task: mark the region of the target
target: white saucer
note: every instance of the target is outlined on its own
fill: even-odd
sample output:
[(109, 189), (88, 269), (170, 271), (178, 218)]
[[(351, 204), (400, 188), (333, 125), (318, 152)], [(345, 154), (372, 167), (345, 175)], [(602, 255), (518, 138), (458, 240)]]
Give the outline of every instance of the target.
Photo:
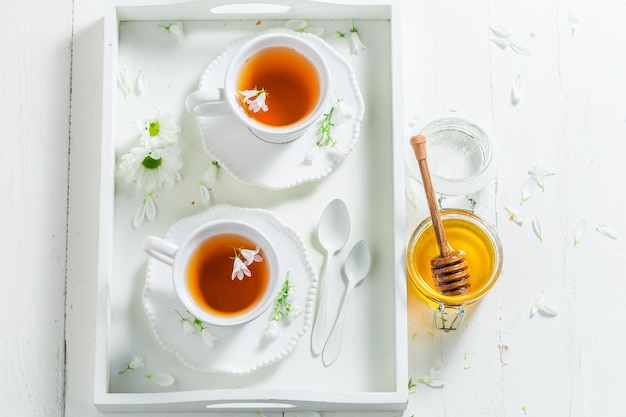
[[(343, 100), (344, 105), (353, 113), (353, 117), (332, 127), (331, 134), (338, 144), (333, 147), (325, 145), (315, 151), (315, 157), (307, 162), (307, 157), (320, 137), (318, 129), (322, 119), (314, 124), (303, 136), (287, 144), (272, 144), (259, 139), (231, 115), (212, 117), (196, 117), (206, 151), (235, 177), (246, 183), (276, 190), (290, 188), (308, 182), (319, 180), (330, 174), (339, 163), (356, 146), (364, 111), (363, 100), (353, 71), (347, 60), (338, 53), (319, 37), (308, 33), (293, 32), (283, 28), (269, 29), (268, 32), (289, 32), (306, 39), (318, 50), (327, 63), (331, 76), (331, 98), (327, 105), (328, 110), (338, 98)], [(199, 89), (223, 86), (225, 71), (231, 57), (238, 48), (252, 36), (236, 39), (207, 67), (201, 76)]]
[[(214, 220), (227, 219), (237, 220), (253, 225), (266, 235), (275, 246), (279, 260), (280, 270), (289, 272), (293, 308), (303, 312), (294, 318), (284, 318), (278, 321), (278, 336), (269, 338), (266, 333), (271, 321), (273, 305), (256, 319), (244, 325), (232, 327), (209, 326), (207, 330), (217, 338), (212, 346), (205, 345), (199, 333), (185, 334), (181, 320), (176, 310), (187, 316), (185, 308), (174, 292), (170, 267), (152, 258), (149, 258), (143, 296), (144, 308), (158, 340), (165, 349), (179, 358), (182, 363), (195, 370), (206, 372), (237, 374), (247, 374), (261, 367), (280, 360), (290, 353), (299, 339), (310, 328), (318, 278), (299, 236), (294, 230), (286, 226), (272, 213), (263, 209), (242, 208), (225, 205), (216, 205), (203, 212), (176, 222), (168, 231), (165, 238), (174, 243), (181, 243), (190, 232), (200, 225)], [(281, 277), (280, 288), (284, 285), (285, 276)]]

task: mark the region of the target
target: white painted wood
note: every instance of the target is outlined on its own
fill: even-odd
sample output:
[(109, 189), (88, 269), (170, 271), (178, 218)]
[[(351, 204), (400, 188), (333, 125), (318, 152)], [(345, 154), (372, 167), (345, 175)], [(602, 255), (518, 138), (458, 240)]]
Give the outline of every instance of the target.
[[(453, 108), (490, 121), (503, 148), (503, 162), (495, 195), (483, 215), (496, 222), (505, 247), (505, 269), (497, 288), (472, 309), (461, 331), (448, 335), (433, 330), (431, 311), (414, 292), (409, 291), (409, 374), (413, 382), (427, 374), (433, 360), (443, 362), (446, 385), (439, 390), (417, 383), (404, 416), (596, 415), (617, 415), (620, 411), (621, 380), (626, 368), (621, 358), (626, 342), (622, 335), (626, 282), (621, 275), (624, 268), (626, 221), (622, 213), (626, 176), (621, 172), (626, 132), (624, 100), (626, 62), (622, 53), (626, 46), (626, 5), (622, 2), (569, 2), (562, 0), (535, 2), (405, 0), (404, 68), (406, 121)], [(0, 339), (0, 402), (6, 415), (99, 416), (92, 404), (97, 247), (102, 19), (103, 1), (78, 0), (50, 2), (3, 2), (0, 6), (6, 30), (0, 41), (0, 124), (3, 134), (0, 144), (0, 190), (10, 203), (0, 207), (3, 249), (8, 250), (0, 266), (5, 288), (0, 294), (0, 324), (4, 331)], [(66, 320), (67, 356), (65, 399), (64, 394), (64, 297), (70, 46), (73, 50), (72, 91)], [(529, 168), (539, 161), (557, 174), (547, 179), (545, 188), (519, 207), (520, 191)], [(524, 57), (490, 43), (488, 25), (507, 25), (532, 51)], [(543, 289), (543, 301), (560, 309), (557, 317), (528, 316), (532, 305)], [(523, 97), (516, 106), (511, 104), (510, 91), (517, 73), (523, 75)], [(520, 208), (528, 215), (522, 227), (509, 221), (504, 206)], [(588, 219), (586, 237), (574, 248), (572, 231), (580, 218)], [(537, 215), (544, 227), (543, 244), (534, 235), (529, 220)], [(617, 232), (615, 241), (593, 230), (601, 221)], [(423, 205), (407, 218), (407, 231), (426, 213)], [(568, 18), (573, 10), (580, 16), (580, 28), (572, 35)], [(499, 345), (508, 347), (501, 358)], [(347, 412), (323, 416), (351, 416)], [(91, 152), (93, 159), (77, 158)]]
[(71, 16), (71, 1), (63, 0), (55, 2), (0, 1), (0, 14), (3, 18), (3, 34), (0, 38), (0, 189), (3, 203), (0, 208), (0, 225), (3, 255), (0, 264), (1, 287), (0, 298), (0, 398), (3, 416), (60, 416), (64, 407), (64, 318), (67, 204), (67, 170), (69, 131), (69, 107), (72, 27)]

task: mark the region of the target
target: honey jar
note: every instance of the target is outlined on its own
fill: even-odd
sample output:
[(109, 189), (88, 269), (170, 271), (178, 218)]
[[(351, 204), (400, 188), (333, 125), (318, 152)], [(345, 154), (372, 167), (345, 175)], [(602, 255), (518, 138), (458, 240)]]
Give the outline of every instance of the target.
[(445, 330), (455, 330), (461, 323), (465, 314), (465, 307), (483, 298), (493, 287), (502, 272), (503, 254), (501, 243), (495, 231), (485, 220), (469, 211), (457, 209), (443, 209), (441, 213), (442, 222), (448, 242), (453, 248), (463, 250), (466, 254), (466, 259), (470, 272), (470, 289), (463, 295), (443, 295), (437, 289), (431, 275), (430, 259), (439, 255), (439, 251), (431, 218), (426, 218), (412, 233), (407, 248), (407, 275), (418, 291), (427, 301), (435, 306), (435, 327)]

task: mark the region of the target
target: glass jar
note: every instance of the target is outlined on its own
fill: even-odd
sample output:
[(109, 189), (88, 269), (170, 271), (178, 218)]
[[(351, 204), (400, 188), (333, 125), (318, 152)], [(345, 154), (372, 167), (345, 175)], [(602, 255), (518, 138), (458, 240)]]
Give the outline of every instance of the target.
[(447, 240), (453, 249), (462, 249), (466, 254), (466, 259), (470, 272), (470, 289), (463, 295), (443, 295), (437, 290), (431, 275), (430, 260), (440, 254), (430, 216), (417, 226), (410, 238), (407, 248), (407, 275), (420, 294), (436, 306), (435, 321), (437, 328), (444, 330), (455, 330), (461, 323), (465, 314), (465, 307), (483, 298), (492, 288), (499, 278), (503, 263), (503, 253), (501, 243), (494, 229), (483, 219), (469, 211), (456, 209), (443, 209), (441, 213), (442, 221)]

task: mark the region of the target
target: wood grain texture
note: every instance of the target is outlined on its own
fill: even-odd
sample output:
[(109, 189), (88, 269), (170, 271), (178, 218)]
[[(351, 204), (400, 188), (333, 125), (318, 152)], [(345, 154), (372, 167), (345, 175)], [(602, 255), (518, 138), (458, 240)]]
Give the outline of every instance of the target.
[(3, 286), (0, 296), (0, 394), (3, 416), (62, 416), (64, 405), (64, 370), (65, 362), (64, 329), (68, 148), (69, 136), (69, 107), (72, 22), (71, 17), (71, 1), (42, 2), (32, 1), (2, 1), (0, 7), (4, 29), (0, 41), (0, 163), (0, 193), (3, 197), (0, 209), (0, 225), (3, 253), (0, 271)]

